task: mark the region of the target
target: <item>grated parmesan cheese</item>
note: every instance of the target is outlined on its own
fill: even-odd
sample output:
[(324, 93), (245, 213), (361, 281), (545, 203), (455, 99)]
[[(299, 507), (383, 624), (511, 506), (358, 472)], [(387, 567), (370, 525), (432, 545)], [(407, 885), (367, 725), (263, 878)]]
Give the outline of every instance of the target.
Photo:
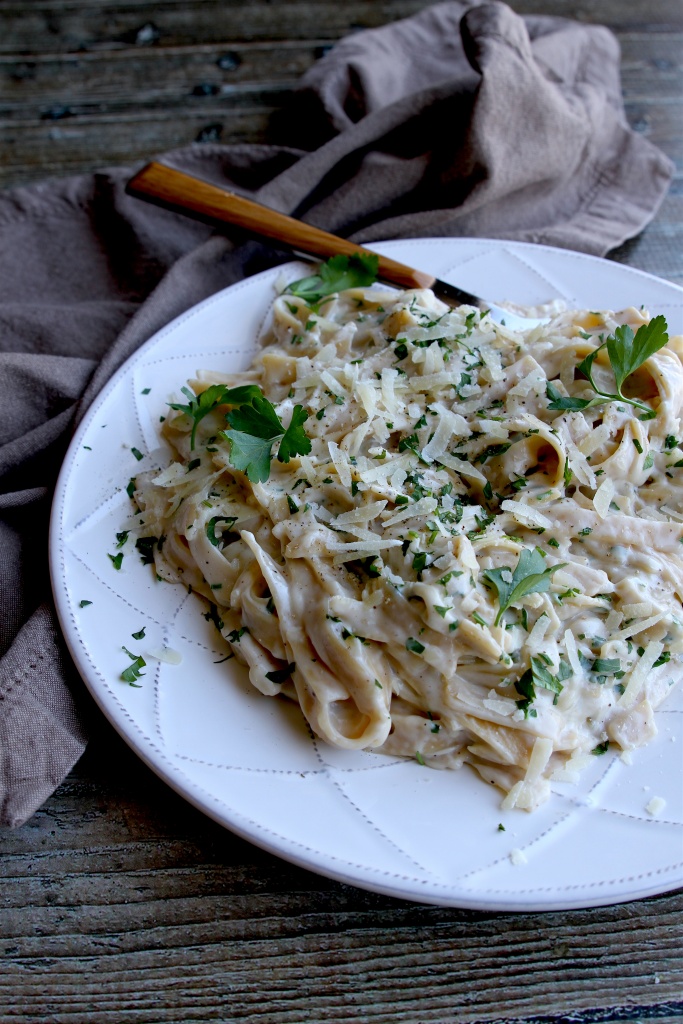
[(666, 806), (666, 801), (660, 797), (654, 797), (646, 804), (645, 809), (651, 816), (655, 818), (659, 817)]

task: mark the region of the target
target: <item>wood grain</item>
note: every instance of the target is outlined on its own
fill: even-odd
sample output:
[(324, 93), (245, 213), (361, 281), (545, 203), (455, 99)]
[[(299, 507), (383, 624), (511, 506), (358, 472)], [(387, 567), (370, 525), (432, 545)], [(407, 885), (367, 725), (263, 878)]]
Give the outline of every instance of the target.
[(19, 1010), (25, 1019), (56, 1022), (239, 1021), (280, 1024), (314, 1021), (389, 1024), (422, 1022), (529, 1021), (540, 1017), (572, 1014), (579, 1021), (616, 1019), (628, 1011), (636, 1019), (683, 1014), (683, 892), (614, 907), (553, 914), (499, 915), (416, 905), (362, 891), (317, 877), (265, 854), (210, 822), (170, 791), (104, 725), (72, 776), (28, 824), (3, 837), (0, 871), (0, 1021), (13, 1020)]
[(248, 41), (263, 40), (295, 40), (319, 38), (323, 25), (325, 38), (334, 39), (360, 28), (371, 28), (415, 13), (429, 4), (423, 0), (387, 0), (379, 4), (371, 0), (348, 0), (344, 3), (291, 0), (274, 4), (264, 0), (251, 0), (246, 4), (238, 0), (163, 0), (159, 3), (139, 2), (109, 3), (39, 1), (29, 4), (0, 2), (0, 13), (6, 29), (0, 37), (0, 51), (20, 53), (71, 51), (131, 46), (170, 46), (224, 42), (226, 38)]

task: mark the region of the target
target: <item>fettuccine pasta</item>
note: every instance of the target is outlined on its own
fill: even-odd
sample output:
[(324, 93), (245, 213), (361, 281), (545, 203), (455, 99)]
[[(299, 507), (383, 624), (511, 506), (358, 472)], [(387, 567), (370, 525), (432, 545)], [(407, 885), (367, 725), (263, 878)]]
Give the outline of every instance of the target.
[[(170, 413), (162, 429), (176, 456), (170, 467), (138, 476), (134, 498), (140, 511), (135, 521), (160, 578), (184, 584), (209, 602), (209, 614), (261, 693), (295, 699), (316, 735), (338, 747), (407, 756), (435, 769), (470, 765), (505, 793), (504, 806), (531, 810), (548, 798), (552, 781), (574, 783), (583, 767), (610, 747), (627, 751), (649, 742), (657, 733), (653, 713), (678, 680), (683, 642), (683, 479), (682, 472), (683, 338), (673, 338), (631, 375), (626, 391), (640, 403), (607, 399), (581, 408), (597, 394), (575, 367), (621, 324), (636, 329), (650, 319), (644, 310), (564, 313), (521, 335), (469, 307), (449, 309), (428, 290), (401, 292), (369, 288), (345, 291), (314, 306), (286, 292), (275, 299), (269, 333), (250, 370), (234, 375), (204, 370), (189, 385), (196, 396), (216, 384), (259, 386), (286, 426), (298, 404), (309, 414), (304, 426), (312, 449), (285, 462), (272, 458), (268, 480), (252, 480), (233, 464), (226, 426), (227, 405), (218, 405), (196, 425), (185, 412)], [(609, 392), (610, 367), (603, 349), (593, 364), (596, 382)]]

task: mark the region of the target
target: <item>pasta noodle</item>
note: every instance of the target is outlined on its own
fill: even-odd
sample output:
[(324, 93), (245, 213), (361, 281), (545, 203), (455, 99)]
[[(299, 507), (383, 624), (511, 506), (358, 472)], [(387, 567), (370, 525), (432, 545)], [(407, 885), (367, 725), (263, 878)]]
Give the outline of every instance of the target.
[[(579, 770), (610, 746), (628, 750), (651, 741), (656, 732), (653, 712), (678, 680), (683, 649), (683, 454), (679, 448), (683, 394), (683, 338), (673, 338), (632, 374), (626, 389), (640, 406), (616, 399), (587, 406), (596, 393), (575, 368), (604, 337), (626, 323), (634, 330), (650, 319), (645, 311), (559, 313), (549, 324), (518, 334), (471, 307), (447, 308), (428, 290), (401, 292), (373, 288), (344, 291), (313, 308), (291, 293), (275, 298), (268, 336), (251, 369), (231, 376), (205, 370), (189, 385), (196, 396), (214, 385), (258, 385), (287, 425), (297, 404), (306, 410), (311, 451), (282, 462), (272, 458), (268, 480), (251, 480), (233, 465), (226, 429), (227, 404), (217, 405), (197, 423), (183, 411), (168, 417), (162, 429), (176, 460), (165, 470), (138, 475), (134, 497), (140, 511), (135, 520), (162, 579), (182, 583), (210, 602), (210, 614), (260, 692), (296, 699), (316, 735), (339, 747), (407, 756), (436, 769), (470, 765), (506, 793), (504, 806), (532, 810), (549, 796), (551, 782), (576, 782)], [(611, 370), (604, 351), (592, 363), (598, 385), (604, 387)]]

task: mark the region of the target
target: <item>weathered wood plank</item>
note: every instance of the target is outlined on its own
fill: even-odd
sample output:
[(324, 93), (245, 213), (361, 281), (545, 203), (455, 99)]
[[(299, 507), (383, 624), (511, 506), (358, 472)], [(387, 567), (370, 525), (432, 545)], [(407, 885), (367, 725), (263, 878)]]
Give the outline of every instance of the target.
[[(50, 935), (41, 943), (38, 957), (7, 956), (0, 969), (0, 994), (6, 1010), (15, 1007), (59, 1021), (100, 1020), (113, 1010), (116, 1021), (212, 1019), (249, 1020), (264, 1024), (306, 1021), (431, 1022), (515, 1019), (604, 1009), (641, 1008), (636, 1017), (647, 1020), (649, 1007), (678, 1000), (682, 978), (672, 941), (669, 948), (643, 949), (637, 939), (610, 956), (605, 949), (604, 932), (596, 932), (593, 944), (576, 943), (576, 931), (582, 931), (582, 921), (575, 922), (575, 930), (547, 928), (525, 918), (530, 928), (523, 940), (499, 920), (480, 930), (477, 922), (436, 931), (428, 925), (357, 930), (339, 918), (333, 928), (322, 918), (307, 936), (224, 936), (219, 922), (202, 930), (187, 924), (169, 934), (160, 926), (105, 934), (95, 941), (81, 940), (82, 952), (51, 950)], [(603, 923), (618, 945), (625, 938), (611, 921)], [(189, 909), (181, 903), (173, 907), (179, 920), (185, 920)], [(140, 944), (139, 952), (130, 952), (127, 940), (132, 935)], [(90, 921), (93, 913), (85, 906), (81, 916)]]
[(85, 106), (104, 109), (102, 105), (114, 103), (119, 110), (128, 106), (137, 110), (153, 105), (191, 103), (214, 97), (229, 97), (236, 91), (267, 87), (275, 82), (293, 85), (315, 60), (324, 44), (320, 40), (308, 44), (241, 44), (237, 46), (147, 49), (60, 55), (39, 54), (26, 61), (0, 55), (0, 119), (11, 117), (43, 119), (64, 117)]
[[(130, 46), (170, 46), (243, 40), (327, 38), (335, 39), (354, 30), (373, 27), (413, 14), (429, 5), (429, 0), (347, 0), (345, 4), (305, 0), (290, 0), (286, 3), (272, 4), (264, 0), (255, 0), (245, 5), (238, 0), (164, 0), (153, 7), (141, 0), (131, 0), (125, 3), (62, 3), (57, 0), (40, 0), (29, 5), (3, 0), (0, 4), (0, 51), (7, 53), (35, 53), (41, 50), (72, 51)], [(552, 13), (591, 23), (603, 23), (623, 32), (681, 31), (683, 16), (678, 0), (659, 0), (645, 11), (641, 0), (603, 0), (599, 3), (558, 0), (549, 7), (548, 0), (513, 0), (511, 6), (522, 13)]]
[[(139, 48), (102, 52), (34, 55), (30, 60), (0, 55), (0, 119), (59, 119), (88, 110), (140, 109), (167, 104), (191, 103), (216, 97), (222, 99), (255, 87), (266, 88), (274, 82), (293, 86), (324, 49), (324, 39), (304, 42), (237, 44), (227, 47), (212, 46)], [(645, 37), (630, 34), (622, 37), (622, 85), (627, 101), (678, 102), (683, 91), (683, 33), (669, 34), (656, 33)]]
[[(142, 0), (123, 4), (35, 3), (30, 5), (0, 2), (0, 52), (33, 54), (47, 50), (55, 52), (124, 48), (132, 44), (142, 48), (263, 39), (289, 40), (319, 38), (334, 40), (355, 29), (375, 26), (414, 13), (429, 5), (429, 0), (391, 0), (380, 5), (369, 0), (342, 5), (329, 3), (313, 4), (303, 0), (276, 5), (267, 2), (240, 4), (237, 0), (227, 3), (216, 0), (195, 0), (189, 3), (165, 2), (152, 8)], [(607, 24), (618, 32), (637, 32), (642, 35), (659, 31), (676, 32), (683, 28), (683, 14), (677, 0), (661, 0), (644, 14), (639, 0), (620, 3), (616, 0), (603, 0), (598, 4), (577, 5), (570, 0), (558, 0), (552, 7), (552, 12), (588, 22)], [(547, 0), (513, 0), (511, 5), (522, 13), (548, 13)], [(239, 17), (229, 16), (232, 9)]]
[[(128, 108), (102, 113), (78, 113), (54, 120), (0, 120), (0, 144), (3, 150), (3, 166), (0, 172), (0, 184), (8, 184), (12, 167), (30, 167), (37, 162), (46, 166), (94, 166), (98, 163), (120, 162), (195, 141), (203, 132), (208, 138), (225, 142), (252, 140), (263, 141), (268, 125), (268, 117), (286, 101), (290, 94), (288, 87), (273, 85), (237, 90), (229, 96), (193, 98), (174, 107), (166, 105), (138, 110)], [(632, 126), (665, 151), (683, 169), (683, 139), (680, 132), (680, 105), (675, 102), (642, 101), (626, 104), (627, 115)], [(212, 132), (207, 130), (210, 125), (216, 126)]]
[(203, 107), (193, 110), (155, 111), (106, 116), (87, 115), (55, 123), (13, 122), (0, 125), (3, 141), (3, 165), (0, 169), (0, 186), (24, 183), (49, 175), (61, 176), (115, 164), (130, 164), (166, 150), (198, 141), (245, 142), (261, 142), (275, 107), (253, 103), (241, 109), (218, 103), (209, 112)]
[(44, 51), (70, 51), (150, 45), (169, 46), (259, 40), (335, 39), (359, 28), (371, 28), (415, 13), (428, 5), (429, 0), (388, 0), (380, 4), (367, 0), (349, 0), (345, 3), (316, 3), (309, 0), (293, 0), (275, 5), (263, 1), (244, 4), (237, 0), (198, 0), (188, 3), (166, 1), (154, 5), (137, 3), (93, 5), (59, 3), (5, 4), (0, 5), (0, 53), (39, 53), (38, 38)]
[(329, 881), (282, 862), (232, 836), (181, 800), (136, 759), (121, 741), (105, 726), (98, 729), (91, 749), (67, 781), (28, 824), (0, 839), (0, 1020), (12, 1020), (16, 1012), (30, 1020), (64, 1022), (252, 1021), (258, 1024), (360, 1021), (369, 1024), (444, 1024), (499, 1020), (520, 1021), (548, 1014), (596, 1014), (632, 1006), (640, 1021), (680, 998), (683, 987), (683, 892), (614, 907), (553, 914), (501, 915), (406, 903)]

